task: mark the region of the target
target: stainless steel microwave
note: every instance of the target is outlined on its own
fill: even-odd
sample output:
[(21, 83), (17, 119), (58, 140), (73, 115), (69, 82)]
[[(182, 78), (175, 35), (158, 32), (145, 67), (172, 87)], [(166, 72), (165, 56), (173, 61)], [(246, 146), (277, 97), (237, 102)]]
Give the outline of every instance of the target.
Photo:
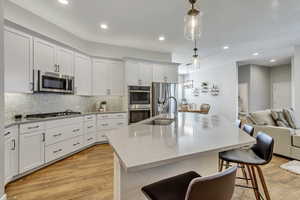
[(57, 93), (70, 94), (74, 94), (74, 78), (73, 76), (63, 75), (51, 72), (43, 72), (39, 70), (34, 70), (33, 76), (34, 84), (34, 92), (39, 93), (37, 92)]

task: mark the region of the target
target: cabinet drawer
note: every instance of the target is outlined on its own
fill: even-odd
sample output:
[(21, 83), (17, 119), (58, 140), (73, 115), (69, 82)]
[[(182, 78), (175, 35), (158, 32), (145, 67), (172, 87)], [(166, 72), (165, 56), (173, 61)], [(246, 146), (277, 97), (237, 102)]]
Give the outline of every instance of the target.
[(127, 118), (127, 114), (125, 113), (120, 113), (116, 114), (112, 114), (112, 118), (117, 119), (122, 119)]
[(108, 141), (105, 133), (107, 132), (100, 131), (102, 132), (98, 132), (97, 135), (97, 142), (107, 142)]
[(75, 137), (83, 135), (84, 131), (83, 130), (83, 124), (79, 124), (77, 125), (72, 125), (71, 129), (70, 127), (70, 132), (68, 133), (72, 136), (70, 137)]
[(39, 123), (34, 123), (24, 124), (20, 125), (20, 132), (21, 134), (24, 133), (39, 131), (44, 130), (45, 128), (45, 124), (42, 122), (37, 122)]
[(96, 115), (86, 115), (88, 116), (84, 116), (84, 120), (85, 122), (90, 121), (96, 121)]
[(82, 136), (74, 138), (73, 138), (69, 140), (69, 143), (71, 152), (75, 151), (83, 147), (84, 143), (84, 137)]
[(90, 122), (85, 122), (84, 126), (85, 132), (86, 133), (95, 132), (96, 130), (96, 123), (93, 121), (88, 121)]
[(96, 142), (96, 133), (90, 133), (86, 135), (85, 145), (86, 143), (86, 145), (90, 145)]
[(113, 125), (112, 120), (108, 119), (110, 120), (98, 120), (97, 123), (97, 130), (105, 130), (112, 129), (113, 127)]
[(59, 142), (68, 138), (71, 137), (69, 133), (69, 131), (72, 127), (67, 126), (65, 127), (60, 127), (52, 129), (47, 130), (46, 133), (46, 145), (50, 145)]
[(113, 122), (113, 126), (114, 128), (118, 128), (123, 127), (128, 125), (127, 120), (125, 119), (114, 119)]
[(49, 162), (50, 162), (63, 156), (71, 152), (70, 146), (68, 145), (69, 141), (64, 141), (59, 143), (47, 146), (45, 150), (45, 159), (46, 163)]
[(17, 133), (18, 135), (18, 127), (17, 126), (13, 126), (15, 127), (6, 128), (4, 134), (5, 138), (10, 138), (8, 137), (15, 136)]
[(104, 120), (112, 118), (112, 114), (101, 114), (97, 115), (97, 120)]
[(55, 128), (61, 126), (65, 126), (67, 125), (83, 123), (83, 117), (75, 117), (73, 118), (68, 118), (55, 120), (49, 121), (46, 122), (46, 127), (49, 128)]

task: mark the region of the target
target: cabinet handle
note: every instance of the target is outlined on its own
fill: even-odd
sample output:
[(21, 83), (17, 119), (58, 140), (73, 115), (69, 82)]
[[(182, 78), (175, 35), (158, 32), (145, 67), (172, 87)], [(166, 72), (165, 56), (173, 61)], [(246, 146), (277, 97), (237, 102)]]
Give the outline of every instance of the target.
[(31, 129), (35, 129), (40, 127), (38, 124), (37, 126), (29, 127), (28, 126), (29, 131)]
[(81, 130), (79, 129), (74, 129), (73, 132), (77, 132)]
[(86, 118), (88, 119), (93, 119), (93, 117), (91, 116), (89, 117)]
[(42, 141), (45, 142), (45, 133), (42, 133)]
[(89, 129), (95, 127), (93, 126), (88, 126), (87, 128)]
[(58, 72), (60, 72), (60, 65), (56, 65), (58, 66)]
[(58, 137), (62, 135), (62, 133), (57, 134), (53, 135), (53, 137)]
[(93, 138), (88, 138), (88, 142), (89, 141), (93, 140)]
[(59, 150), (53, 151), (53, 153), (57, 153), (62, 151), (62, 149), (57, 149)]
[(73, 144), (73, 146), (76, 146), (80, 144), (78, 141), (77, 143)]
[(11, 134), (11, 132), (6, 132), (4, 136), (7, 136)]
[(102, 124), (102, 126), (108, 126), (110, 124), (105, 123), (107, 124)]
[(117, 125), (124, 125), (122, 124), (124, 123), (121, 122), (117, 123)]
[(11, 150), (16, 150), (16, 140), (14, 139), (12, 140), (13, 146)]

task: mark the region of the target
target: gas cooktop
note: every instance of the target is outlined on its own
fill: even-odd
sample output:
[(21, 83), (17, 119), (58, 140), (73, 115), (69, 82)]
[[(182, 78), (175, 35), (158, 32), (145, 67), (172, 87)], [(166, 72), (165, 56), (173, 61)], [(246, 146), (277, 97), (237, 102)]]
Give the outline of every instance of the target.
[(46, 113), (34, 114), (26, 115), (25, 118), (28, 119), (46, 118), (58, 117), (62, 116), (77, 115), (81, 114), (81, 112), (77, 112), (69, 110), (66, 111), (62, 112), (60, 112)]

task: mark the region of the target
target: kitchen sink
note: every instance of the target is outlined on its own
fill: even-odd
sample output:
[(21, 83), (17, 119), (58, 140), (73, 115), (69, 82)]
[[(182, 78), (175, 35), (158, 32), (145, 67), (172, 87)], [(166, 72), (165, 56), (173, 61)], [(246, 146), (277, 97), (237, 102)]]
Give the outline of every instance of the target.
[(170, 118), (159, 118), (155, 119), (151, 121), (146, 122), (143, 124), (154, 125), (168, 125), (172, 124), (175, 120)]

